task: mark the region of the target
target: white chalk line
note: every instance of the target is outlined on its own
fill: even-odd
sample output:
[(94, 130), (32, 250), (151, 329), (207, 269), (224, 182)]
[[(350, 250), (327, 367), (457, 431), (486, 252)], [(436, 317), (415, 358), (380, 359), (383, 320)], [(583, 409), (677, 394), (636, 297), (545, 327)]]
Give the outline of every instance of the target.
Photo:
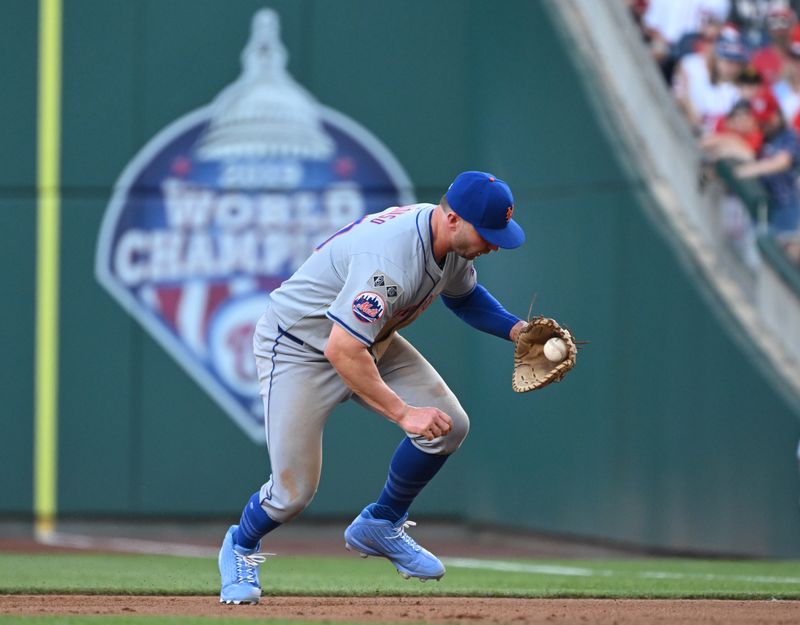
[[(577, 577), (634, 577), (647, 579), (721, 581), (773, 584), (800, 584), (800, 577), (788, 576), (746, 575), (652, 571), (628, 572), (609, 569), (517, 562), (510, 561), (461, 558), (442, 558), (443, 563), (448, 567), (487, 570), (504, 572)], [(204, 558), (217, 557), (219, 549), (186, 544), (138, 539), (91, 536), (53, 532), (48, 532), (37, 536), (37, 541), (45, 545), (90, 550), (141, 554)]]
[(55, 531), (38, 534), (36, 538), (37, 542), (50, 546), (90, 550), (153, 555), (163, 555), (200, 558), (217, 557), (219, 549), (186, 544), (130, 538), (107, 537), (70, 534)]
[(748, 575), (697, 573), (687, 573), (656, 571), (629, 572), (607, 569), (540, 564), (495, 560), (490, 560), (463, 558), (442, 558), (443, 563), (448, 567), (490, 570), (495, 571), (534, 574), (585, 577), (635, 577), (647, 579), (682, 580), (723, 581), (773, 584), (777, 583), (794, 584), (800, 584), (800, 577), (786, 576)]

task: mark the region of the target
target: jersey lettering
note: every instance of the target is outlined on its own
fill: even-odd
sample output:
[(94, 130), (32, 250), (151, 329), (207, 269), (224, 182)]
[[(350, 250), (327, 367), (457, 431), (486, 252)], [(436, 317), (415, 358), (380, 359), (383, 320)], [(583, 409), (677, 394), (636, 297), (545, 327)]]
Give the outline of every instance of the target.
[(382, 212), (372, 219), (370, 219), (370, 223), (378, 224), (379, 225), (384, 223), (416, 208), (415, 204), (410, 206), (395, 207)]

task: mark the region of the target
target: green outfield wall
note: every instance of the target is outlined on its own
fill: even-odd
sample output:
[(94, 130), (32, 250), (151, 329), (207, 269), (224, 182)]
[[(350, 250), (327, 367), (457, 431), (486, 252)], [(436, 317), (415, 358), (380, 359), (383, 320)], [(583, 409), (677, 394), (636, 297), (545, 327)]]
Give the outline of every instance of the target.
[[(415, 513), (665, 548), (800, 557), (800, 484), (796, 455), (800, 426), (797, 407), (770, 382), (773, 377), (698, 278), (696, 269), (664, 236), (645, 183), (623, 165), (579, 75), (544, 0), (333, 1), (289, 0), (268, 3), (279, 14), (290, 74), (321, 103), (354, 119), (384, 143), (408, 174), (418, 200), (436, 202), (455, 174), (464, 169), (490, 170), (510, 182), (528, 242), (519, 250), (490, 255), (476, 262), (480, 280), (511, 310), (524, 317), (535, 294), (534, 312), (563, 319), (587, 345), (566, 381), (533, 394), (515, 395), (510, 388), (511, 344), (471, 331), (437, 302), (405, 334), (442, 373), (472, 417), (471, 436), (418, 501)], [(98, 234), (116, 182), (139, 150), (173, 121), (210, 102), (241, 73), (240, 58), (254, 13), (265, 4), (250, 0), (63, 0), (63, 90), (62, 95), (58, 507), (60, 514), (237, 518), (244, 500), (269, 476), (267, 449), (254, 443), (163, 348), (98, 282), (94, 267)], [(0, 310), (0, 377), (5, 406), (0, 444), (0, 515), (32, 515), (35, 302), (37, 2), (6, 0), (0, 7), (0, 66), (5, 85), (0, 118), (0, 255), (6, 299)], [(325, 434), (323, 478), (307, 517), (350, 516), (378, 494), (400, 430), (357, 406), (343, 405), (331, 418)]]

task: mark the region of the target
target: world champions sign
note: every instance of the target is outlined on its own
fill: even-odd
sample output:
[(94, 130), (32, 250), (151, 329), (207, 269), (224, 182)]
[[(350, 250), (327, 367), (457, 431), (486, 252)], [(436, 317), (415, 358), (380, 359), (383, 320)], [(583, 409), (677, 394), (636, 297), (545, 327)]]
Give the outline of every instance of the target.
[(287, 73), (287, 52), (280, 39), (278, 14), (265, 8), (254, 15), (251, 36), (242, 53), (242, 74), (208, 105), (179, 118), (152, 138), (131, 161), (120, 176), (103, 219), (96, 250), (96, 274), (100, 283), (159, 343), (255, 442), (264, 442), (263, 417), (252, 347), (254, 326), (267, 305), (270, 293), (294, 272), (323, 239), (364, 214), (414, 202), (410, 180), (396, 160), (373, 135), (345, 115), (321, 105)]

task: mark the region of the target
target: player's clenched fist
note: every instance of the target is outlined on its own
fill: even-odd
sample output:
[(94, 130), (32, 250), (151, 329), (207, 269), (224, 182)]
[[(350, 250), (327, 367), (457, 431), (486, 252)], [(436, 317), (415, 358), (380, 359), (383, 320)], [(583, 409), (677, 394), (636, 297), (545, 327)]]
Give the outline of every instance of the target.
[(452, 421), (451, 417), (439, 409), (432, 407), (428, 407), (418, 408), (409, 406), (398, 422), (398, 425), (405, 431), (410, 434), (423, 436), (429, 441), (449, 433), (452, 427)]

